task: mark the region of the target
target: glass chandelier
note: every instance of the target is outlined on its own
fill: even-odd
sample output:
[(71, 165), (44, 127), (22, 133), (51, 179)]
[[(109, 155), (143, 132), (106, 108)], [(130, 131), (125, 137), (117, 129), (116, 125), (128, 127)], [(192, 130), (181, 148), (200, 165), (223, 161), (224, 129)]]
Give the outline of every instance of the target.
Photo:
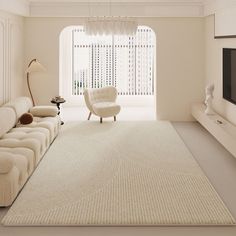
[(90, 16), (85, 23), (85, 30), (86, 34), (91, 35), (109, 35), (107, 34), (134, 35), (136, 32), (138, 27), (137, 22), (133, 19), (129, 17), (117, 16), (112, 16), (111, 13), (111, 1), (109, 1), (109, 16), (98, 17), (91, 17), (91, 6), (89, 1), (89, 8)]

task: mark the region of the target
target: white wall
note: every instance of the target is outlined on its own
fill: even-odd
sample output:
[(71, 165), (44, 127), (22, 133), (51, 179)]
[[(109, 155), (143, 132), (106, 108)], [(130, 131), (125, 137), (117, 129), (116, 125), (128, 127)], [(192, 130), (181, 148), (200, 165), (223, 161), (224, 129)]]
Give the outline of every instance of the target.
[[(204, 19), (200, 18), (139, 18), (139, 23), (145, 25), (149, 26), (156, 32), (157, 38), (157, 78), (156, 82), (157, 86), (157, 114), (159, 119), (176, 120), (191, 120), (190, 109), (191, 103), (196, 101), (203, 100), (204, 94)], [(26, 64), (32, 59), (37, 58), (47, 68), (47, 72), (33, 75), (31, 79), (33, 92), (35, 96), (36, 103), (41, 104), (49, 104), (52, 97), (59, 94), (59, 37), (60, 33), (66, 26), (83, 24), (84, 18), (26, 18), (25, 22), (26, 50)]]
[(204, 15), (207, 16), (211, 15), (219, 11), (222, 11), (226, 9), (235, 8), (236, 6), (236, 1), (234, 0), (205, 0), (204, 9)]
[(153, 27), (157, 35), (157, 96), (156, 100), (157, 104), (157, 115), (159, 119), (163, 119), (175, 121), (185, 121), (192, 120), (190, 109), (192, 103), (201, 100), (204, 96), (204, 24), (204, 20), (201, 18), (158, 18), (152, 22)]
[(12, 14), (20, 15), (24, 16), (29, 15), (29, 1), (27, 0), (1, 0), (0, 3), (0, 11), (8, 12)]
[(206, 59), (206, 80), (205, 84), (215, 83), (215, 87), (213, 105), (215, 110), (224, 117), (236, 125), (236, 105), (233, 104), (223, 99), (222, 76), (222, 48), (226, 47), (231, 48), (236, 48), (236, 38), (220, 39), (214, 39), (214, 16), (209, 16), (205, 18), (205, 37)]
[(215, 14), (215, 35), (216, 37), (229, 36), (235, 36), (236, 34), (235, 21), (236, 23), (236, 8), (228, 8), (230, 9), (226, 9), (219, 11), (218, 10)]
[(0, 105), (9, 100), (16, 97), (23, 95), (24, 93), (25, 82), (24, 77), (24, 21), (23, 17), (17, 16), (0, 11)]

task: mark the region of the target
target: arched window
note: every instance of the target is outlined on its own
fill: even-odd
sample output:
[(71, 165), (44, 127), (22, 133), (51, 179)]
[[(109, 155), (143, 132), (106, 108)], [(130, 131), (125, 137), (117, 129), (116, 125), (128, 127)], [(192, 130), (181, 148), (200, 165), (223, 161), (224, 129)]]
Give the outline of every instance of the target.
[(154, 95), (154, 82), (155, 48), (156, 41), (155, 34), (152, 29), (146, 26), (138, 26), (137, 32), (135, 36), (125, 35), (100, 35), (92, 36), (86, 34), (83, 26), (73, 26), (66, 29), (61, 36), (61, 57), (61, 80), (62, 84), (61, 91), (65, 96), (65, 92), (62, 91), (66, 89), (66, 96), (76, 97), (82, 95), (85, 88), (97, 88), (109, 85), (115, 86), (118, 90), (118, 95), (139, 96), (137, 95), (147, 96)]

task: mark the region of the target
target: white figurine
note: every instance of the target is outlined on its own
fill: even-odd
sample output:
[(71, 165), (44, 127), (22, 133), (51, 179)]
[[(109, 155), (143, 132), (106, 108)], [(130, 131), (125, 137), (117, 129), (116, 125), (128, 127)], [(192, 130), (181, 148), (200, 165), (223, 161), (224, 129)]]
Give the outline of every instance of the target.
[(215, 114), (212, 106), (213, 94), (214, 88), (214, 84), (211, 84), (207, 86), (205, 90), (206, 96), (205, 103), (207, 107), (206, 106), (205, 114), (210, 115), (211, 115)]

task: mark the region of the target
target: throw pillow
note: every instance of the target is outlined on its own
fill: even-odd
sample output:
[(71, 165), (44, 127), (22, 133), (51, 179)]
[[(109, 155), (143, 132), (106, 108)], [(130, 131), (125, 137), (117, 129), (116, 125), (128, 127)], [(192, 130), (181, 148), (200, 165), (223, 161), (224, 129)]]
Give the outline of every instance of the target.
[(30, 113), (24, 113), (19, 119), (20, 123), (24, 125), (25, 125), (29, 124), (33, 122), (33, 115)]

